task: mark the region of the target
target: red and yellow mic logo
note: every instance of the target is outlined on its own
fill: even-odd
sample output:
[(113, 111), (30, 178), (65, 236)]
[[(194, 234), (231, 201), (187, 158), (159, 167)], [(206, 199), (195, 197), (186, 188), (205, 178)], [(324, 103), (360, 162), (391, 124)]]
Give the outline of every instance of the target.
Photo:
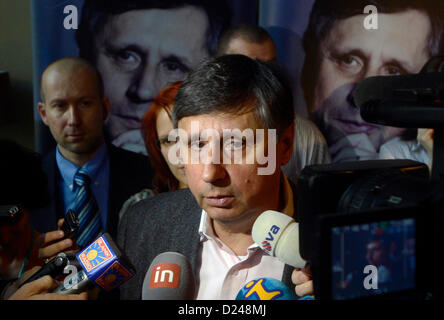
[(178, 287), (180, 282), (180, 278), (181, 268), (179, 265), (172, 263), (161, 263), (154, 266), (151, 273), (150, 282), (149, 286), (151, 289), (158, 288), (170, 288), (174, 289)]
[(103, 239), (103, 237), (100, 237), (97, 239), (80, 253), (79, 258), (81, 263), (87, 272), (89, 272), (100, 267), (109, 260), (115, 257)]

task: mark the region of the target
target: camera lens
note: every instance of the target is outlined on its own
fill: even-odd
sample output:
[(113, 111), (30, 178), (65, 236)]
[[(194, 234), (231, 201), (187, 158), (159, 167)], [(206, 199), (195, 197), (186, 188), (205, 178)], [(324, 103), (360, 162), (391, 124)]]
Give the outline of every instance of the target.
[(397, 206), (401, 205), (414, 204), (420, 202), (428, 194), (430, 186), (428, 180), (418, 177), (412, 176), (398, 170), (381, 170), (369, 174), (359, 179), (350, 185), (343, 194), (338, 203), (337, 212), (346, 212), (350, 213), (368, 209)]

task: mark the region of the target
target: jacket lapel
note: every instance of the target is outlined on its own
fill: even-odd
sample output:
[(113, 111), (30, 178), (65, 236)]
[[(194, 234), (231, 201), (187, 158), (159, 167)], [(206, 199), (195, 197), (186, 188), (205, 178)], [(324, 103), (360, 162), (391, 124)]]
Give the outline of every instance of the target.
[(57, 213), (59, 191), (57, 187), (60, 176), (57, 165), (56, 160), (56, 153), (55, 149), (43, 157), (42, 166), (43, 170), (46, 174), (48, 181), (48, 190), (51, 197), (49, 205), (34, 212), (30, 216), (31, 224), (38, 232), (42, 233), (55, 230), (57, 229), (57, 222), (58, 218)]

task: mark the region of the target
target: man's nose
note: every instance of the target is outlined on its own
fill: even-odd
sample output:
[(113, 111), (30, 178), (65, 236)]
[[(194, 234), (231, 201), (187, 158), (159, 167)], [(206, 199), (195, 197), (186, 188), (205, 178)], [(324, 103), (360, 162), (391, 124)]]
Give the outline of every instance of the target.
[(146, 103), (151, 101), (155, 98), (157, 94), (156, 81), (156, 75), (155, 68), (145, 64), (140, 68), (136, 71), (131, 79), (131, 82), (127, 90), (127, 97), (134, 103)]
[(205, 182), (213, 184), (217, 182), (218, 181), (223, 180), (226, 176), (226, 171), (223, 165), (221, 164), (211, 163), (207, 163), (209, 164), (203, 164), (204, 168), (203, 169), (202, 178)]
[(221, 155), (220, 151), (214, 145), (213, 148), (209, 148), (206, 153), (201, 154), (202, 157), (199, 159), (204, 167), (202, 177), (203, 180), (208, 183), (214, 183), (225, 178), (227, 173), (225, 168), (221, 161)]
[(350, 89), (346, 99), (350, 106), (357, 108), (357, 107), (354, 100), (354, 93), (359, 82), (369, 77), (376, 76), (380, 75), (378, 69), (374, 67), (370, 66), (369, 66), (361, 73), (360, 73), (353, 83), (350, 83)]
[(77, 126), (80, 124), (81, 120), (80, 114), (78, 109), (76, 106), (72, 105), (71, 105), (68, 110), (68, 125), (73, 126)]

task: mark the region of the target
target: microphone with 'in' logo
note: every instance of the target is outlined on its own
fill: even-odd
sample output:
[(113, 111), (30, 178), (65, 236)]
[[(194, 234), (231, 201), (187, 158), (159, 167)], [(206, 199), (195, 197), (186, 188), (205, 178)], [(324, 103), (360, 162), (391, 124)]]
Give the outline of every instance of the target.
[(142, 300), (191, 300), (195, 298), (196, 288), (194, 274), (190, 264), (186, 257), (176, 252), (166, 252), (157, 256), (152, 262), (147, 272), (143, 283), (142, 292)]

